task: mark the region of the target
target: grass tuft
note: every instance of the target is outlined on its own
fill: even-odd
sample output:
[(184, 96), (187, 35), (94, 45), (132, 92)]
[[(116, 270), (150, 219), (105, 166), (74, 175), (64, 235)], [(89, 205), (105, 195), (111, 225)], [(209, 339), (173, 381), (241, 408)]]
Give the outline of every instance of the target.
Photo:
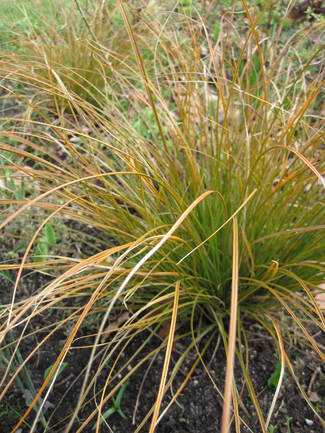
[[(19, 111), (3, 115), (0, 136), (1, 161), (0, 174), (8, 186), (0, 200), (2, 206), (0, 226), (5, 241), (14, 223), (31, 221), (27, 246), (14, 263), (0, 263), (0, 272), (16, 272), (9, 302), (2, 306), (0, 335), (3, 346), (12, 344), (12, 362), (39, 319), (45, 316), (47, 322), (15, 373), (9, 366), (2, 378), (0, 399), (4, 399), (21, 372), (53, 336), (63, 332), (66, 338), (57, 347), (56, 358), (11, 433), (15, 433), (27, 419), (35, 432), (39, 419), (51, 429), (79, 432), (95, 425), (96, 432), (116, 407), (106, 405), (115, 394), (122, 395), (127, 382), (132, 388), (132, 375), (162, 352), (166, 352), (156, 402), (135, 431), (147, 426), (152, 433), (188, 382), (197, 365), (201, 362), (220, 398), (224, 398), (221, 431), (225, 433), (233, 421), (237, 432), (248, 423), (242, 401), (243, 390), (250, 396), (263, 433), (268, 433), (286, 368), (321, 424), (325, 424), (298, 380), (285, 346), (289, 338), (298, 336), (324, 362), (325, 356), (312, 330), (324, 331), (324, 317), (316, 300), (325, 278), (324, 141), (323, 104), (324, 68), (320, 67), (322, 46), (317, 47), (310, 58), (301, 58), (298, 47), (303, 38), (307, 47), (312, 36), (324, 29), (324, 23), (316, 22), (305, 32), (294, 34), (287, 45), (280, 37), (285, 16), (280, 20), (279, 31), (268, 37), (258, 28), (271, 4), (261, 11), (242, 1), (240, 13), (247, 18), (243, 29), (235, 25), (236, 14), (224, 13), (216, 33), (196, 8), (186, 15), (186, 8), (138, 10), (119, 1), (119, 9), (108, 2), (89, 2), (88, 9), (81, 0), (66, 11), (60, 29), (49, 19), (39, 28), (17, 36), (15, 48), (3, 51), (0, 61), (1, 87), (5, 95), (19, 105)], [(271, 406), (264, 414), (250, 372), (247, 323), (259, 323), (272, 338), (282, 366)], [(74, 348), (85, 341), (89, 351), (88, 363), (77, 381), (78, 397), (69, 416), (54, 424), (57, 407), (44, 411), (44, 405), (57, 385), (58, 375)], [(227, 361), (224, 395), (215, 383), (203, 356), (217, 334), (223, 343)], [(169, 405), (160, 412), (162, 402), (187, 358), (195, 350), (195, 359), (181, 385), (175, 390)], [(31, 269), (47, 276), (47, 282), (26, 295), (21, 294), (22, 277)], [(80, 232), (76, 248), (65, 247), (64, 239), (59, 254), (52, 254), (63, 226), (67, 233)], [(184, 353), (175, 353), (175, 364), (170, 363), (173, 345), (192, 336)], [(18, 197), (14, 190), (18, 175), (29, 188)], [(170, 322), (168, 333), (153, 347), (159, 328)], [(236, 381), (234, 363), (240, 365), (244, 384), (242, 390)], [(280, 327), (283, 316), (297, 327)], [(105, 385), (99, 389), (95, 387), (99, 377), (105, 377)], [(132, 356), (123, 357), (135, 343)], [(86, 334), (90, 323), (95, 334)], [(78, 422), (80, 413), (87, 414)]]

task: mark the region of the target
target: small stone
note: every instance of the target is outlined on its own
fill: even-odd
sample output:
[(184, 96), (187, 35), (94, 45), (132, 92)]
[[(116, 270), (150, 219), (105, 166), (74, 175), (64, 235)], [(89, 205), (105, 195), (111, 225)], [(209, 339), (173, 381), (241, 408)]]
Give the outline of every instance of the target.
[(313, 421), (309, 419), (306, 418), (305, 421), (308, 426), (312, 426), (313, 425)]
[(311, 392), (309, 398), (312, 403), (316, 403), (319, 401), (319, 397), (317, 393), (318, 392)]

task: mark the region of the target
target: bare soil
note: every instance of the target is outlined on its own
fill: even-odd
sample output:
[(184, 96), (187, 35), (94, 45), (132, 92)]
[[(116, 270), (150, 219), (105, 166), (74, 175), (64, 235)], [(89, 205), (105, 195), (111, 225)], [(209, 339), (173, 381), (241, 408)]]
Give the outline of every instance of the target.
[[(206, 433), (219, 431), (222, 408), (219, 398), (203, 366), (199, 364), (187, 385), (167, 414), (158, 425), (156, 433)], [(160, 353), (152, 364), (148, 373), (149, 362), (143, 364), (130, 379), (122, 398), (121, 407), (127, 419), (116, 413), (107, 419), (109, 426), (101, 425), (100, 432), (129, 433), (133, 432), (155, 402), (164, 359), (164, 353)], [(93, 337), (86, 337), (97, 331), (90, 326), (83, 329), (84, 339), (81, 344), (86, 348), (70, 350), (66, 360), (66, 365), (48, 399), (50, 407), (46, 413), (46, 419), (54, 411), (50, 424), (46, 432), (63, 433), (69, 414), (76, 404), (82, 380), (76, 380), (88, 362), (90, 351), (86, 346), (93, 342)], [(320, 433), (324, 431), (320, 423), (300, 394), (293, 380), (287, 371), (271, 423), (275, 433)], [(277, 358), (272, 341), (262, 329), (255, 325), (247, 323), (249, 338), (249, 371), (265, 417), (272, 402), (274, 390), (267, 384), (277, 362)], [(325, 416), (325, 367), (309, 349), (303, 348), (298, 340), (289, 344), (288, 353), (301, 383), (306, 391), (313, 399), (320, 415)], [(28, 368), (36, 389), (42, 385), (45, 370), (54, 362), (66, 338), (65, 331), (61, 330), (28, 362)], [(14, 385), (0, 404), (0, 433), (9, 433), (28, 406), (26, 400), (18, 386)], [(225, 357), (222, 343), (215, 352), (216, 340), (209, 348), (204, 357), (210, 373), (217, 386), (222, 390), (224, 381), (225, 367)], [(260, 433), (261, 429), (255, 409), (245, 387), (242, 397), (244, 407), (240, 409), (241, 417), (250, 426), (251, 430), (242, 425), (241, 432)], [(192, 351), (172, 385), (174, 394), (191, 368), (196, 353)], [(172, 355), (172, 367), (190, 342), (190, 337), (176, 343)], [(82, 410), (79, 417), (72, 430), (74, 433), (96, 406), (92, 400)], [(132, 367), (140, 359), (160, 344), (161, 340), (158, 334), (133, 362)], [(21, 354), (24, 359), (35, 344), (35, 337), (30, 337), (24, 340), (20, 348)], [(32, 324), (35, 331), (54, 321), (55, 317), (48, 313)], [(132, 355), (143, 340), (143, 336), (131, 343), (121, 359), (121, 364)], [(19, 433), (28, 433), (36, 412), (34, 412), (20, 428)], [(98, 378), (95, 390), (99, 390), (104, 386), (108, 368)], [(243, 381), (240, 365), (236, 365), (236, 379), (239, 390)], [(137, 411), (134, 416), (134, 410), (139, 390), (143, 386)], [(94, 419), (83, 432), (90, 433), (94, 432)], [(167, 393), (163, 401), (162, 410), (171, 399), (171, 393)], [(9, 292), (0, 291), (3, 302), (8, 302)], [(35, 432), (40, 433), (46, 431), (40, 422)], [(94, 363), (92, 373), (96, 372), (99, 360)], [(141, 431), (148, 431), (150, 419)], [(47, 332), (42, 330), (37, 337), (45, 336)], [(4, 281), (0, 281), (2, 289), (8, 285)], [(111, 407), (111, 402), (104, 406), (104, 411)], [(1, 371), (5, 367), (0, 361)], [(199, 347), (203, 347), (204, 340)]]

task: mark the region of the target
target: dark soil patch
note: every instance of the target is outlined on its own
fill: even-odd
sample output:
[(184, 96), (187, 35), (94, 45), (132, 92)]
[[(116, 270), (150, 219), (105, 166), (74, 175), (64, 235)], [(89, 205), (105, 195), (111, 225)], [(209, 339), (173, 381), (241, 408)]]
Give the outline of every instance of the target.
[[(199, 364), (185, 388), (156, 429), (156, 433), (206, 433), (219, 431), (222, 408), (219, 398), (203, 366)], [(110, 428), (102, 424), (100, 432), (133, 432), (155, 402), (165, 353), (161, 351), (152, 364), (145, 378), (150, 362), (144, 363), (130, 379), (122, 399), (121, 407), (127, 419), (115, 413), (107, 419)], [(80, 373), (83, 377), (83, 370), (89, 359), (90, 349), (85, 347), (93, 342), (93, 338), (88, 336), (96, 331), (91, 326), (83, 329), (85, 337), (77, 343), (85, 348), (71, 350), (65, 360), (66, 366), (48, 400), (51, 406), (46, 415), (47, 419), (53, 411), (48, 432), (63, 433), (70, 412), (75, 406), (82, 381), (76, 379)], [(316, 417), (300, 395), (292, 378), (287, 372), (271, 423), (275, 426), (274, 432), (283, 433), (321, 433), (323, 429)], [(274, 370), (277, 360), (271, 339), (259, 328), (254, 325), (250, 325), (249, 338), (249, 371), (265, 417), (272, 402), (274, 391), (268, 385), (268, 380)], [(299, 342), (295, 342), (288, 352), (303, 387), (307, 391), (312, 380), (311, 390), (314, 398), (319, 399), (315, 403), (321, 416), (325, 417), (325, 369), (311, 351), (302, 348)], [(38, 354), (30, 360), (28, 367), (36, 389), (42, 384), (45, 370), (55, 361), (58, 351), (63, 346), (67, 333), (61, 330), (42, 347)], [(0, 433), (9, 433), (19, 418), (27, 408), (26, 399), (15, 384), (0, 404)], [(221, 345), (215, 352), (216, 337), (204, 356), (204, 360), (208, 366), (210, 374), (218, 387), (223, 390), (225, 367), (225, 356)], [(262, 431), (259, 425), (256, 412), (245, 388), (242, 396), (245, 408), (239, 411), (252, 430), (248, 430), (243, 424), (241, 431), (258, 433)], [(195, 359), (195, 352), (191, 351), (172, 386), (174, 394), (184, 380)], [(126, 362), (145, 339), (143, 335), (134, 340), (125, 351), (118, 366)], [(171, 367), (175, 364), (192, 339), (188, 337), (175, 344)], [(134, 360), (129, 368), (134, 367), (139, 360), (162, 343), (158, 336), (154, 336), (150, 343)], [(95, 408), (94, 400), (81, 410), (78, 420), (71, 431), (75, 433), (81, 424)], [(20, 349), (24, 359), (35, 344), (35, 336), (24, 340)], [(54, 317), (39, 317), (32, 327), (40, 329), (54, 321)], [(97, 391), (101, 390), (105, 383), (108, 367), (99, 375), (95, 386)], [(138, 409), (135, 416), (135, 426), (132, 422), (133, 412), (141, 385), (142, 389)], [(240, 366), (236, 365), (236, 376), (239, 389), (243, 381)], [(87, 433), (94, 432), (94, 418), (84, 430)], [(96, 374), (100, 361), (100, 356), (94, 363), (91, 374)], [(165, 397), (161, 412), (171, 399), (170, 391)], [(22, 425), (20, 433), (30, 432), (30, 426)], [(39, 422), (36, 433), (44, 432), (44, 428)], [(34, 411), (27, 421), (31, 425), (35, 415)], [(45, 336), (47, 331), (40, 331), (38, 339)], [(141, 431), (148, 431), (150, 419)], [(104, 407), (105, 412), (111, 405), (110, 401)], [(93, 391), (89, 395), (90, 399), (94, 395)], [(205, 344), (202, 340), (200, 348)], [(98, 404), (101, 396), (96, 399)]]

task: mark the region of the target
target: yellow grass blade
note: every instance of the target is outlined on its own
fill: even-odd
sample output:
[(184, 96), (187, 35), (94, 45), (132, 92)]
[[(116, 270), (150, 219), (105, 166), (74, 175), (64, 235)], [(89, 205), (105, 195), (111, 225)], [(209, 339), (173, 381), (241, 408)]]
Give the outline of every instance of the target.
[(230, 316), (229, 335), (227, 357), (227, 362), (225, 383), (224, 398), (221, 427), (221, 433), (227, 433), (229, 430), (229, 424), (231, 413), (231, 408), (232, 390), (234, 379), (234, 365), (236, 342), (237, 313), (238, 303), (238, 274), (239, 270), (238, 255), (238, 227), (237, 218), (234, 216), (233, 225), (233, 259), (232, 282), (231, 305)]
[(59, 207), (46, 218), (43, 221), (39, 227), (34, 234), (28, 245), (26, 249), (22, 260), (20, 264), (15, 283), (13, 291), (11, 307), (10, 308), (7, 321), (7, 326), (9, 326), (13, 309), (13, 305), (15, 301), (16, 294), (19, 282), (29, 253), (35, 240), (41, 231), (50, 220), (57, 214), (67, 206), (78, 198), (73, 198)]
[(325, 181), (323, 177), (312, 163), (306, 158), (300, 152), (293, 148), (289, 146), (287, 148), (293, 153), (301, 159), (315, 174), (318, 178), (325, 190)]
[(254, 257), (252, 252), (251, 247), (248, 240), (245, 232), (243, 228), (242, 231), (242, 235), (244, 242), (245, 245), (250, 259), (251, 270), (251, 274), (254, 275), (255, 269), (255, 264)]
[[(20, 215), (26, 210), (39, 201), (57, 191), (64, 189), (65, 187), (84, 182), (84, 181), (117, 175), (125, 174), (132, 175), (140, 175), (136, 173), (128, 171), (123, 172), (116, 172), (102, 173), (94, 175), (88, 176), (73, 180), (63, 184), (57, 186), (30, 200), (15, 212), (13, 213), (0, 224), (0, 230), (2, 229), (9, 223)], [(142, 172), (141, 176), (148, 176)]]
[(257, 189), (254, 189), (253, 191), (244, 201), (234, 213), (216, 230), (203, 241), (188, 253), (180, 260), (179, 260), (177, 264), (179, 264), (183, 261), (190, 255), (198, 249), (207, 242), (217, 233), (233, 219), (247, 203), (253, 196), (257, 191)]
[(177, 229), (191, 212), (202, 200), (214, 192), (214, 191), (210, 190), (205, 192), (198, 197), (183, 213), (178, 219), (167, 233), (163, 237), (156, 246), (149, 251), (137, 264), (132, 270), (123, 282), (118, 292), (121, 293), (133, 276), (150, 257), (164, 244)]
[(149, 431), (149, 433), (154, 433), (156, 424), (158, 417), (161, 404), (165, 389), (165, 386), (167, 375), (171, 354), (174, 336), (178, 309), (179, 292), (180, 282), (177, 282), (175, 286), (175, 293), (173, 309), (172, 317), (170, 327), (166, 352), (164, 364), (160, 382), (160, 384), (154, 411)]

